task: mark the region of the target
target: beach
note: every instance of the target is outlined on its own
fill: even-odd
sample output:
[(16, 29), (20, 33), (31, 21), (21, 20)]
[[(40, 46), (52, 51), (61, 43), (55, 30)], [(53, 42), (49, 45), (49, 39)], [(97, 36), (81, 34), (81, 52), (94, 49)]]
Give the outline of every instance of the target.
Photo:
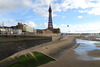
[(95, 39), (99, 38), (98, 39), (100, 38), (98, 37), (90, 36), (74, 35), (68, 35), (66, 36), (54, 37), (53, 41), (54, 39), (54, 41), (42, 44), (41, 45), (29, 48), (30, 49), (23, 50), (12, 55), (1, 61), (0, 62), (1, 65), (5, 65), (3, 66), (0, 66), (0, 67), (4, 67), (14, 63), (17, 61), (16, 58), (17, 57), (22, 56), (20, 55), (24, 55), (26, 56), (28, 54), (33, 55), (32, 52), (39, 52), (55, 60), (50, 62), (39, 66), (37, 67), (100, 67), (99, 61), (100, 62), (99, 58), (100, 56), (99, 52), (100, 52), (99, 48), (100, 44), (99, 43), (100, 41)]
[[(80, 44), (75, 44), (77, 45), (72, 48), (65, 50), (59, 58), (55, 61), (53, 61), (49, 63), (39, 66), (40, 67), (100, 67), (100, 57), (99, 59), (100, 55), (100, 53), (99, 55), (100, 51), (99, 48), (95, 49), (93, 48), (89, 50), (88, 48), (87, 51), (82, 50), (84, 49), (78, 48), (76, 47), (81, 46), (83, 47), (81, 48), (83, 48), (87, 46), (88, 45), (84, 46), (83, 46)], [(90, 43), (90, 39), (92, 43), (93, 42), (95, 46), (96, 41), (97, 42), (99, 42), (99, 40), (95, 40), (97, 39), (93, 36), (88, 36), (90, 37), (85, 37), (87, 38), (83, 37), (81, 39), (89, 40)], [(83, 44), (83, 45), (85, 44), (81, 43)], [(100, 44), (99, 45), (100, 47)]]
[(10, 65), (11, 64), (15, 63), (17, 61), (16, 58), (21, 56), (24, 55), (26, 56), (28, 54), (29, 56), (29, 54), (33, 56), (32, 52), (39, 52), (55, 60), (48, 63), (42, 64), (44, 65), (40, 65), (37, 67), (100, 67), (100, 57), (99, 59), (100, 55), (99, 52), (100, 52), (99, 48), (100, 44), (99, 45), (100, 41), (98, 39), (97, 41), (97, 37), (99, 39), (100, 37), (90, 36), (74, 35), (66, 35), (68, 36), (52, 37), (55, 39), (53, 39), (54, 41), (42, 44), (41, 45), (29, 48), (30, 49), (23, 50), (12, 55), (1, 61), (0, 60), (0, 65), (4, 65), (2, 66), (0, 66), (1, 67), (5, 67)]
[(8, 65), (13, 63), (12, 60), (15, 61), (17, 60), (15, 58), (22, 55), (31, 54), (31, 52), (35, 51), (38, 52), (42, 53), (56, 60), (58, 60), (58, 59), (62, 52), (63, 51), (66, 49), (68, 49), (74, 46), (75, 44), (75, 39), (76, 37), (80, 37), (80, 35), (78, 36), (66, 36), (62, 37), (55, 41), (49, 42), (38, 46), (29, 48), (30, 49), (23, 50), (12, 55), (6, 58), (1, 61), (0, 62), (1, 66), (3, 64), (4, 65)]

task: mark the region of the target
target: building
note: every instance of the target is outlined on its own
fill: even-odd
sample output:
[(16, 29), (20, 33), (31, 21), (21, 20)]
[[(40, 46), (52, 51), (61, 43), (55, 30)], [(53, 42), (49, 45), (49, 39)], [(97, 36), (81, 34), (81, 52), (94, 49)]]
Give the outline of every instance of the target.
[(46, 30), (43, 30), (43, 34), (52, 34), (54, 32), (48, 29), (44, 29)]
[(37, 33), (40, 34), (44, 33), (43, 32), (43, 29), (37, 29)]
[(22, 34), (22, 30), (20, 29), (16, 29), (12, 27), (11, 27), (3, 26), (5, 27), (0, 27), (0, 34), (9, 34), (7, 35), (12, 34)]
[(0, 34), (4, 34), (5, 30), (4, 28), (0, 27)]
[(23, 24), (22, 23), (18, 23), (17, 28), (18, 29), (23, 29)]
[(23, 32), (30, 33), (36, 33), (36, 29), (32, 27), (30, 27), (25, 24), (23, 26)]
[(54, 33), (60, 33), (60, 29), (59, 28), (55, 29), (54, 27), (53, 32)]
[(17, 29), (21, 29), (23, 33), (36, 33), (36, 29), (32, 27), (27, 26), (26, 24), (18, 23), (18, 25), (14, 26), (12, 26), (12, 28)]
[(27, 26), (26, 24), (18, 23), (18, 25), (9, 27), (3, 26), (5, 27), (0, 27), (0, 34), (18, 34), (19, 35), (23, 33), (26, 33), (31, 34), (29, 33), (33, 34), (36, 33), (36, 29), (35, 29), (32, 27)]
[(25, 23), (23, 26), (23, 32), (26, 32), (26, 28), (27, 26)]
[(11, 28), (16, 29), (23, 29), (23, 24), (19, 22), (18, 21), (18, 25), (14, 26), (11, 26)]
[(37, 29), (37, 33), (40, 34), (52, 34), (53, 32), (51, 30), (47, 29)]
[(21, 35), (22, 34), (22, 30), (20, 29), (14, 29), (13, 32), (13, 34)]
[(54, 33), (60, 33), (60, 29), (58, 27), (57, 29), (53, 28), (52, 15), (52, 11), (51, 6), (49, 6), (49, 10), (47, 11), (49, 11), (49, 15), (48, 26), (48, 30), (50, 30)]
[(26, 27), (26, 32), (35, 33), (36, 33), (34, 28), (30, 27)]
[(49, 7), (49, 11), (48, 9), (49, 14), (48, 23), (48, 28), (46, 29), (37, 29), (37, 33), (45, 34), (44, 33), (46, 34), (47, 32), (47, 34), (52, 33), (60, 33), (60, 29), (58, 27), (57, 29), (53, 28), (52, 15), (52, 10), (50, 5)]
[(49, 11), (48, 9), (49, 13), (49, 17), (48, 24), (48, 29), (52, 31), (53, 31), (53, 27), (52, 16), (52, 10), (50, 5), (49, 7)]

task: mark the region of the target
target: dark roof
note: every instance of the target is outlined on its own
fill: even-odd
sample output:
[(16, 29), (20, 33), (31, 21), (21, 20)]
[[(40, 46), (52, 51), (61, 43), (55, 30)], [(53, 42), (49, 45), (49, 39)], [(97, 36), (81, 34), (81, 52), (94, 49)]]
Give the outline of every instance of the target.
[(8, 26), (1, 27), (0, 25), (0, 28), (12, 28), (10, 27), (6, 27)]

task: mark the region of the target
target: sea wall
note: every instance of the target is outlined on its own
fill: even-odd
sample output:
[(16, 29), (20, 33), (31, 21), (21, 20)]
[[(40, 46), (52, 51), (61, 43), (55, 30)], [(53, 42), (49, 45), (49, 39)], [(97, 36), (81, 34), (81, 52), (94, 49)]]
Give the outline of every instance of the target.
[(11, 36), (5, 35), (1, 35), (0, 38), (0, 60), (1, 60), (9, 56), (10, 56), (15, 53), (29, 48), (32, 47), (45, 43), (52, 41), (52, 37), (48, 37), (34, 36)]
[(61, 54), (61, 52), (67, 49), (72, 48), (75, 44), (75, 39), (78, 37), (78, 38), (82, 36), (78, 35), (80, 36), (76, 35), (78, 36), (75, 35), (67, 36), (69, 35), (65, 36), (64, 36), (59, 39), (59, 40), (47, 43), (39, 45), (39, 48), (38, 46), (29, 48), (30, 49), (23, 50), (12, 55), (0, 61), (0, 67), (4, 67), (16, 62), (18, 60), (16, 58), (20, 56), (25, 55), (26, 56), (28, 54), (33, 55), (30, 53), (35, 52), (39, 52), (44, 54), (47, 55), (47, 56), (52, 58), (56, 60)]

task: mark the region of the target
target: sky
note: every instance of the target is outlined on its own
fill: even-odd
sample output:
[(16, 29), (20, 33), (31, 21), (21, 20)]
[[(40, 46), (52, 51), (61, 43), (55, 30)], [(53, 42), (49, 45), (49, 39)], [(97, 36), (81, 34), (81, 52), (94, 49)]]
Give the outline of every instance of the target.
[(4, 23), (4, 25), (7, 26), (14, 26), (18, 24), (18, 22), (20, 22), (24, 24), (26, 24), (31, 27), (33, 27), (37, 29), (46, 29), (48, 25), (48, 16), (49, 12), (48, 14), (49, 5), (51, 5), (52, 9), (53, 13), (52, 11), (53, 16), (52, 21), (53, 19), (53, 27), (56, 28), (60, 28), (62, 33), (100, 33), (100, 0), (0, 0), (0, 26), (2, 26), (3, 21)]

